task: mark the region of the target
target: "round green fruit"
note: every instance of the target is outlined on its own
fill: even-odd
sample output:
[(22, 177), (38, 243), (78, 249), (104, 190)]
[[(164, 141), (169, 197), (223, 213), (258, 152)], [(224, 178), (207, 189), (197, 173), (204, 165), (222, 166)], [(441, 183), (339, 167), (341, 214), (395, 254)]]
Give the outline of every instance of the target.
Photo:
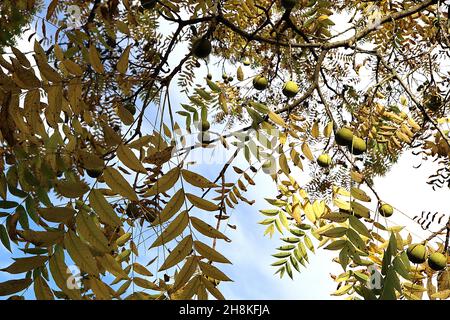
[(298, 87), (297, 83), (296, 83), (292, 81), (287, 81), (284, 85), (282, 91), (285, 96), (289, 98), (294, 98), (292, 97), (296, 96), (299, 91), (299, 87)]
[(284, 9), (287, 10), (293, 9), (297, 3), (297, 0), (281, 0), (281, 4)]
[(359, 155), (364, 153), (367, 149), (366, 143), (363, 139), (356, 136), (353, 136), (352, 143), (353, 144), (349, 147), (351, 152), (355, 155)]
[(103, 169), (86, 169), (86, 173), (87, 173), (89, 177), (93, 178), (97, 178), (101, 176), (103, 173)]
[(330, 166), (332, 162), (332, 161), (331, 157), (327, 154), (322, 154), (318, 157), (317, 162), (320, 167), (326, 168)]
[(261, 91), (261, 90), (265, 90), (268, 86), (268, 81), (264, 76), (260, 75), (259, 75), (255, 77), (254, 76), (253, 83), (254, 88)]
[(243, 63), (245, 66), (249, 66), (251, 63), (250, 59), (248, 57), (244, 59)]
[(439, 271), (445, 269), (447, 265), (447, 258), (444, 254), (437, 252), (431, 253), (428, 259), (428, 264), (430, 268), (436, 271)]
[(208, 39), (204, 38), (200, 38), (200, 39), (195, 40), (193, 44), (193, 53), (195, 57), (200, 58), (204, 58), (208, 57), (212, 50), (212, 46), (210, 41)]
[(394, 211), (392, 206), (388, 204), (384, 204), (380, 206), (378, 210), (380, 214), (384, 217), (388, 217), (392, 216), (392, 215)]
[(343, 146), (351, 146), (353, 138), (353, 133), (349, 128), (345, 128), (345, 127), (338, 130), (335, 135), (335, 140), (338, 145)]
[(407, 252), (408, 259), (413, 263), (418, 264), (424, 263), (426, 260), (426, 255), (427, 251), (425, 246), (421, 244), (413, 244), (408, 247)]
[(198, 128), (199, 130), (205, 132), (203, 131), (208, 131), (210, 129), (210, 125), (209, 121), (206, 120), (199, 123)]

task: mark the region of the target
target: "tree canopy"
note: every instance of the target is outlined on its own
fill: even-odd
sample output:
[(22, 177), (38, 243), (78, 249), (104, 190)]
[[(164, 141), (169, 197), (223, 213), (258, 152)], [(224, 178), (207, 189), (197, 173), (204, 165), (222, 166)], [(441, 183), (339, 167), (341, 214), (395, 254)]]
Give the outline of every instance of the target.
[[(138, 0), (48, 0), (41, 11), (39, 1), (29, 0), (12, 7), (10, 0), (0, 3), (0, 45), (8, 55), (0, 56), (0, 238), (4, 247), (13, 253), (14, 262), (0, 270), (14, 275), (14, 279), (0, 283), (0, 295), (21, 300), (25, 289), (33, 287), (35, 299), (222, 299), (221, 282), (233, 280), (220, 269), (231, 261), (218, 250), (217, 242), (231, 242), (233, 236), (228, 213), (237, 205), (244, 202), (250, 211), (254, 202), (244, 192), (255, 187), (255, 174), (270, 175), (277, 194), (261, 212), (266, 236), (279, 236), (284, 244), (274, 252), (274, 271), (282, 277), (294, 277), (295, 272), (306, 272), (310, 255), (327, 249), (336, 253), (334, 261), (342, 266), (342, 274), (333, 275), (338, 290), (330, 294), (356, 299), (449, 299), (450, 291), (448, 264), (450, 217), (425, 211), (419, 219), (409, 212), (410, 224), (437, 225), (426, 240), (413, 238), (406, 226), (395, 225), (391, 219), (400, 214), (393, 203), (386, 203), (378, 194), (374, 179), (387, 174), (403, 153), (412, 152), (419, 160), (435, 162), (437, 169), (426, 182), (433, 188), (450, 188), (449, 65), (449, 3), (441, 1), (207, 0)], [(226, 157), (211, 180), (189, 157), (192, 153), (227, 150)], [(14, 38), (30, 20), (34, 24), (31, 53), (14, 46)], [(73, 264), (81, 271), (75, 278), (68, 271)], [(237, 165), (238, 159), (246, 159), (248, 166)]]

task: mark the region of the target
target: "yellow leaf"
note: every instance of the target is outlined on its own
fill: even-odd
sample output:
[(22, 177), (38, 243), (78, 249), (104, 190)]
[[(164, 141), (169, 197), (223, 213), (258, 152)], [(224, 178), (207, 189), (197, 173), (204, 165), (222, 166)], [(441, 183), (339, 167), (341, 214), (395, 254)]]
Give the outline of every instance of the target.
[(182, 287), (189, 281), (196, 270), (198, 265), (198, 258), (193, 256), (187, 258), (185, 263), (181, 269), (175, 277), (175, 279), (174, 284), (172, 289), (175, 291)]
[(315, 215), (313, 207), (309, 201), (305, 203), (304, 209), (305, 215), (307, 219), (313, 223), (315, 223), (317, 219), (316, 215)]
[(178, 291), (176, 298), (173, 299), (184, 300), (190, 300), (193, 296), (195, 294), (198, 292), (198, 289), (201, 283), (200, 276), (196, 275), (198, 276), (193, 277), (179, 293)]
[(179, 211), (183, 204), (185, 199), (183, 189), (178, 190), (175, 194), (160, 213), (157, 217), (153, 223), (153, 225), (161, 224), (169, 220)]
[(74, 300), (80, 300), (81, 298), (80, 292), (75, 286), (71, 287), (68, 285), (73, 283), (71, 283), (69, 277), (71, 276), (69, 272), (70, 270), (65, 263), (63, 253), (61, 248), (59, 252), (55, 252), (50, 259), (49, 264), (51, 274), (54, 281), (59, 288), (70, 298)]
[(140, 264), (136, 262), (132, 263), (133, 271), (141, 275), (146, 276), (153, 276), (153, 275), (147, 268)]
[(76, 76), (81, 77), (82, 76), (84, 72), (82, 68), (79, 65), (72, 61), (67, 59), (63, 59), (65, 60), (62, 60), (62, 63), (67, 70), (68, 71), (72, 74)]
[(187, 170), (183, 169), (181, 172), (184, 180), (188, 182), (190, 184), (197, 187), (202, 188), (212, 188), (217, 187), (217, 185), (206, 178), (194, 172)]
[(52, 291), (45, 280), (40, 276), (37, 276), (34, 280), (34, 288), (35, 296), (37, 300), (54, 300), (54, 296)]
[(333, 131), (333, 123), (331, 120), (326, 126), (324, 129), (323, 133), (325, 137), (329, 138), (331, 135)]
[(77, 216), (76, 219), (77, 230), (82, 238), (90, 244), (93, 248), (102, 253), (110, 252), (112, 248), (110, 246), (107, 239), (103, 233), (96, 224), (93, 219), (93, 218), (83, 211), (80, 211)]
[(112, 207), (107, 201), (103, 195), (98, 189), (93, 189), (89, 195), (89, 201), (90, 205), (94, 210), (99, 217), (101, 221), (113, 227), (117, 227), (123, 225), (120, 219), (117, 215)]
[(135, 192), (128, 182), (124, 178), (117, 170), (111, 167), (107, 167), (104, 171), (103, 176), (106, 183), (111, 189), (113, 191), (133, 201), (138, 201), (138, 198)]
[(339, 288), (338, 290), (331, 294), (331, 295), (336, 296), (340, 296), (345, 294), (351, 289), (353, 285), (351, 284), (347, 284), (349, 285), (344, 285)]
[(118, 72), (122, 73), (120, 74), (125, 74), (128, 68), (129, 61), (129, 57), (130, 51), (132, 46), (128, 46), (124, 51), (121, 56), (118, 62), (116, 67)]
[(38, 59), (37, 62), (36, 60), (40, 72), (42, 76), (43, 76), (48, 80), (54, 83), (58, 83), (62, 82), (62, 79), (58, 72), (51, 67), (48, 63), (47, 61), (42, 61)]
[(129, 168), (137, 172), (143, 173), (146, 174), (147, 172), (141, 162), (136, 156), (131, 149), (126, 146), (122, 144), (118, 147), (117, 151), (117, 155), (120, 161)]
[(194, 247), (197, 252), (202, 256), (207, 259), (211, 261), (222, 263), (231, 263), (228, 259), (211, 247), (199, 241), (194, 241)]
[(269, 111), (269, 115), (268, 113), (270, 120), (271, 120), (275, 123), (283, 127), (287, 127), (287, 125), (285, 121), (284, 121), (282, 117), (272, 111)]
[(281, 169), (286, 176), (290, 176), (289, 175), (291, 171), (289, 167), (287, 159), (284, 153), (282, 153), (279, 158), (279, 164)]
[(103, 74), (104, 72), (104, 67), (100, 59), (100, 57), (95, 45), (91, 44), (89, 48), (89, 59), (92, 66), (94, 70), (98, 73)]
[(87, 192), (89, 191), (89, 187), (85, 182), (81, 181), (64, 181), (60, 180), (55, 183), (55, 189), (57, 193), (67, 198), (78, 198), (82, 196)]
[(174, 266), (184, 259), (191, 251), (193, 242), (192, 237), (193, 236), (189, 235), (179, 242), (179, 243), (172, 251), (166, 259), (163, 264), (158, 271), (162, 271), (170, 268)]
[(43, 217), (46, 220), (51, 222), (62, 223), (66, 223), (71, 219), (72, 219), (76, 212), (74, 209), (66, 207), (54, 207), (50, 208), (39, 208), (38, 211), (39, 215)]
[(117, 277), (119, 277), (123, 279), (128, 279), (128, 276), (122, 268), (119, 262), (116, 261), (114, 257), (113, 257), (109, 254), (105, 254), (102, 256), (98, 256), (96, 257), (97, 259), (103, 267), (104, 268), (113, 275)]
[(188, 193), (187, 192), (186, 196), (191, 203), (195, 206), (203, 210), (208, 211), (215, 211), (220, 209), (219, 206), (209, 201), (192, 194)]
[(320, 134), (319, 129), (319, 124), (316, 120), (313, 124), (311, 131), (311, 135), (315, 138), (318, 138)]
[(3, 269), (0, 270), (12, 274), (17, 274), (27, 272), (37, 268), (43, 266), (46, 261), (47, 261), (48, 257), (44, 256), (33, 256), (35, 257), (16, 258), (13, 263), (9, 266)]
[(179, 167), (175, 167), (157, 180), (155, 184), (147, 191), (145, 195), (148, 197), (149, 196), (155, 195), (159, 193), (163, 193), (167, 191), (173, 187), (178, 180), (180, 173), (180, 169)]
[(95, 260), (87, 245), (81, 241), (81, 240), (73, 231), (69, 231), (65, 234), (64, 241), (64, 245), (67, 251), (72, 259), (79, 268), (84, 271), (91, 275), (98, 275), (99, 271)]
[(133, 124), (134, 122), (134, 118), (132, 113), (122, 105), (119, 105), (117, 108), (117, 114), (122, 122), (126, 125), (129, 126)]
[(103, 282), (96, 278), (89, 278), (87, 281), (89, 289), (90, 287), (94, 293), (96, 301), (97, 300), (111, 300), (111, 298), (113, 291), (110, 287)]
[(244, 74), (241, 66), (239, 66), (237, 70), (237, 78), (239, 81), (243, 81), (244, 79)]
[(304, 142), (301, 147), (301, 149), (303, 153), (310, 161), (314, 161), (314, 157), (310, 149), (309, 145), (305, 142)]
[(351, 196), (356, 199), (362, 201), (366, 202), (370, 202), (371, 200), (371, 199), (367, 194), (366, 192), (362, 190), (355, 187), (352, 187), (351, 190)]
[(228, 240), (228, 238), (222, 233), (210, 225), (199, 219), (195, 217), (190, 218), (192, 226), (198, 231), (204, 235), (208, 237), (213, 238)]
[(132, 235), (130, 232), (126, 232), (128, 233), (125, 233), (116, 240), (116, 242), (117, 246), (121, 247), (121, 246), (125, 245), (126, 242), (131, 239)]
[(201, 278), (201, 279), (203, 283), (206, 288), (216, 299), (221, 300), (225, 300), (225, 299), (221, 292), (215, 287), (211, 281), (204, 277)]
[(46, 247), (51, 246), (61, 241), (64, 235), (62, 231), (44, 231), (46, 232), (40, 231), (26, 230), (20, 231), (16, 231), (22, 238), (31, 243), (37, 246), (42, 246)]
[(189, 216), (187, 212), (188, 211), (184, 211), (178, 215), (166, 228), (159, 236), (154, 242), (151, 246), (151, 248), (159, 246), (168, 242), (172, 240), (182, 233), (185, 228), (187, 227), (189, 220)]
[(156, 284), (150, 281), (143, 278), (137, 277), (136, 276), (133, 280), (134, 283), (138, 286), (146, 289), (155, 290), (159, 291), (160, 289)]
[(213, 266), (210, 264), (200, 261), (198, 261), (198, 264), (203, 273), (207, 276), (217, 280), (224, 281), (233, 281), (221, 271), (217, 268)]

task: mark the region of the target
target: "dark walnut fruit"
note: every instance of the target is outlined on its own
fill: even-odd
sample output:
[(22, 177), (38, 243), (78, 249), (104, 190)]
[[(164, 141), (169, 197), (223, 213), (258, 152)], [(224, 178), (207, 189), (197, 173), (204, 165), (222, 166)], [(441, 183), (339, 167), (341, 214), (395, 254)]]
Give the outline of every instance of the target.
[(320, 167), (326, 168), (330, 166), (332, 162), (332, 161), (331, 157), (327, 154), (322, 154), (318, 157), (317, 162)]
[(388, 217), (392, 216), (394, 211), (392, 206), (388, 204), (384, 204), (380, 206), (378, 210), (380, 214), (384, 217)]
[(437, 252), (431, 253), (428, 259), (428, 264), (430, 268), (436, 271), (444, 270), (446, 268), (447, 264), (447, 258), (444, 254)]
[(282, 91), (285, 96), (289, 98), (292, 98), (296, 96), (299, 91), (299, 87), (298, 87), (297, 83), (296, 83), (292, 81), (287, 81), (284, 85)]
[(255, 76), (253, 80), (253, 87), (258, 90), (265, 90), (268, 86), (268, 81), (264, 76), (260, 75), (256, 76)]
[(5, 157), (6, 164), (10, 165), (14, 165), (16, 163), (16, 159), (14, 155), (15, 154), (7, 153), (6, 152)]
[(290, 10), (294, 8), (298, 1), (299, 0), (281, 0), (281, 4), (284, 9), (286, 10)]
[(352, 144), (350, 148), (349, 146), (350, 151), (355, 155), (359, 155), (364, 153), (367, 149), (367, 147), (365, 141), (361, 138), (354, 136), (352, 140)]
[(136, 108), (134, 104), (127, 104), (123, 106), (125, 107), (124, 108), (128, 110), (132, 115), (135, 115), (136, 111)]
[(424, 99), (424, 104), (426, 108), (434, 112), (439, 110), (442, 105), (442, 99), (439, 95), (433, 94), (428, 94), (430, 95), (426, 95)]
[(103, 173), (103, 169), (86, 169), (86, 173), (87, 173), (89, 177), (93, 178), (97, 178), (101, 176)]
[(426, 260), (426, 255), (427, 251), (425, 246), (421, 244), (413, 244), (408, 247), (407, 252), (408, 259), (413, 263), (418, 264), (424, 263)]
[(144, 206), (143, 213), (143, 218), (147, 221), (151, 223), (153, 223), (155, 220), (157, 216), (157, 215), (156, 211), (152, 208), (145, 208)]
[(205, 38), (201, 38), (196, 40), (193, 43), (192, 50), (195, 57), (200, 58), (204, 58), (208, 57), (212, 50), (212, 46), (210, 41)]
[(348, 128), (345, 127), (338, 130), (335, 135), (335, 140), (338, 145), (343, 146), (351, 146), (353, 138), (353, 132)]
[(135, 219), (139, 218), (142, 214), (139, 203), (135, 202), (130, 202), (127, 207), (126, 210), (126, 215), (131, 218), (134, 219)]
[(157, 0), (141, 0), (141, 6), (145, 9), (150, 10), (148, 9), (153, 9), (156, 5), (157, 4)]

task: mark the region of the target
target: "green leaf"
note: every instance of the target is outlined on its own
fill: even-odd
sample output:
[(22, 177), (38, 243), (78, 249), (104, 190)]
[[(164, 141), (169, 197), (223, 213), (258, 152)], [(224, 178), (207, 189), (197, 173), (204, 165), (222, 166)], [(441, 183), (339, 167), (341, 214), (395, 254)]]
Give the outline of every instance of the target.
[(365, 225), (364, 223), (354, 216), (349, 216), (349, 220), (350, 226), (360, 234), (366, 237), (371, 238), (373, 238), (372, 237), (369, 231)]
[(6, 229), (4, 225), (0, 225), (0, 239), (3, 245), (8, 251), (12, 252), (11, 249), (9, 237)]

